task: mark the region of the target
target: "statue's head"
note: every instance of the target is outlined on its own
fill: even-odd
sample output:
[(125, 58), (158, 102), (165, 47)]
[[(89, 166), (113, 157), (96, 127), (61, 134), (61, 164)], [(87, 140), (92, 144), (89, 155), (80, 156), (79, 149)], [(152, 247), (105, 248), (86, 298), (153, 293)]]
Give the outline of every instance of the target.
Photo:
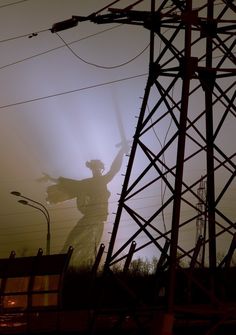
[(91, 160), (86, 162), (86, 166), (91, 170), (94, 175), (102, 174), (105, 168), (103, 162), (100, 160)]

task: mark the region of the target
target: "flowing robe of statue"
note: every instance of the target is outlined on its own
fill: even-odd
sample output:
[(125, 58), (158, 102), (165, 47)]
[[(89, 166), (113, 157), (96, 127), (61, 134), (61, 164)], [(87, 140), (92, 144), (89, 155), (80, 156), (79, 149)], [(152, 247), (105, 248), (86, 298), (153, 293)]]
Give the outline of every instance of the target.
[(120, 150), (112, 164), (110, 171), (103, 175), (100, 173), (93, 176), (93, 177), (81, 180), (76, 180), (60, 177), (55, 180), (56, 184), (50, 185), (47, 189), (47, 201), (52, 204), (54, 204), (71, 199), (76, 198), (77, 207), (83, 216), (69, 234), (63, 247), (62, 252), (66, 252), (71, 245), (74, 248), (73, 257), (73, 262), (77, 267), (92, 265), (103, 234), (104, 224), (107, 219), (108, 213), (108, 202), (110, 195), (110, 193), (107, 188), (107, 184), (110, 182), (120, 169), (122, 162), (124, 151)]

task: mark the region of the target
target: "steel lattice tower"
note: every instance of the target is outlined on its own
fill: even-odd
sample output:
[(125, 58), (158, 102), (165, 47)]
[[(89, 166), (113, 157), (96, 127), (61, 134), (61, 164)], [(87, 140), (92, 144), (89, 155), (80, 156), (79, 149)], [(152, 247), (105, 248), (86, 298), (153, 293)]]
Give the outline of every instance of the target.
[[(204, 243), (208, 265), (213, 272), (217, 265), (217, 253), (222, 244), (222, 235), (226, 249), (235, 231), (235, 215), (226, 205), (234, 198), (235, 182), (236, 153), (233, 140), (236, 111), (235, 102), (235, 32), (236, 26), (235, 17), (236, 7), (232, 1), (168, 1), (152, 1), (150, 12), (136, 11), (129, 8), (121, 10), (111, 9), (108, 15), (99, 15), (89, 18), (96, 23), (118, 23), (139, 25), (150, 31), (150, 60), (149, 73), (128, 163), (106, 261), (107, 268), (126, 258), (131, 247), (136, 252), (143, 251), (151, 245), (156, 249), (157, 254), (166, 259), (170, 275), (168, 288), (169, 306), (172, 310), (175, 283), (176, 269), (180, 259), (184, 259), (191, 263), (194, 257), (195, 245), (195, 223), (198, 215), (205, 215), (207, 219), (207, 231)], [(200, 200), (197, 191), (197, 185), (206, 179), (206, 213), (196, 213), (198, 209), (196, 205)], [(125, 242), (121, 245), (115, 242), (123, 221), (129, 219), (132, 229), (127, 233)], [(156, 201), (151, 209), (145, 206), (145, 198), (156, 196)]]
[[(88, 20), (98, 24), (119, 23), (139, 26), (150, 31), (150, 43), (149, 72), (131, 148), (127, 168), (105, 263), (105, 269), (110, 270), (114, 264), (124, 262), (126, 270), (133, 255), (143, 254), (150, 249), (159, 259), (156, 269), (168, 273), (167, 294), (167, 310), (171, 315), (174, 309), (177, 272), (183, 262), (189, 266), (191, 281), (194, 267), (199, 265), (199, 250), (204, 249), (204, 262), (209, 270), (211, 289), (200, 284), (202, 290), (208, 294), (211, 302), (218, 300), (214, 294), (214, 275), (218, 267), (229, 266), (236, 246), (234, 201), (235, 197), (236, 154), (234, 141), (236, 120), (235, 89), (236, 59), (235, 55), (236, 7), (234, 0), (174, 0), (150, 1), (150, 11), (133, 10), (141, 0), (125, 8), (119, 9), (105, 7), (99, 11), (86, 17), (74, 16), (69, 20), (53, 25), (52, 32), (70, 28), (80, 22)], [(196, 241), (196, 221), (205, 218), (204, 237)], [(203, 200), (197, 189), (203, 182), (206, 193), (204, 206), (197, 206)], [(129, 222), (129, 228), (122, 237), (122, 244), (118, 243), (118, 237), (122, 230), (123, 222)], [(217, 254), (222, 251), (227, 254), (219, 265)], [(108, 8), (109, 14), (100, 14)]]

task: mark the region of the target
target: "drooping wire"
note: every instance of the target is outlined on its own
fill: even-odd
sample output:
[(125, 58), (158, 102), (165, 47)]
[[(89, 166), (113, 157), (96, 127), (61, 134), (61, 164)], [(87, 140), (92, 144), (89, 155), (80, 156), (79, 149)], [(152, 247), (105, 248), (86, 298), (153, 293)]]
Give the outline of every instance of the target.
[(135, 56), (129, 60), (123, 63), (117, 65), (111, 66), (105, 66), (97, 64), (87, 61), (76, 53), (67, 43), (58, 33), (55, 34), (61, 39), (64, 44), (76, 58), (87, 64), (98, 68), (107, 69), (113, 69), (117, 68), (122, 67), (130, 63), (139, 57), (149, 48), (149, 44), (140, 52)]
[[(32, 56), (27, 57), (23, 59), (13, 62), (9, 64), (4, 65), (0, 67), (0, 70), (4, 68), (12, 66), (25, 61), (28, 60), (41, 56), (45, 54), (50, 53), (56, 50), (61, 49), (65, 47), (64, 45), (60, 45), (62, 46), (55, 47)], [(117, 28), (121, 26), (121, 24), (103, 30), (89, 35), (81, 38), (72, 42), (68, 43), (68, 45), (72, 45), (73, 44), (81, 41), (98, 35), (109, 31)], [(43, 32), (49, 31), (51, 29), (45, 29), (32, 34), (27, 34), (11, 38), (3, 40), (0, 41), (0, 43), (6, 42), (20, 38), (27, 37), (34, 37)]]

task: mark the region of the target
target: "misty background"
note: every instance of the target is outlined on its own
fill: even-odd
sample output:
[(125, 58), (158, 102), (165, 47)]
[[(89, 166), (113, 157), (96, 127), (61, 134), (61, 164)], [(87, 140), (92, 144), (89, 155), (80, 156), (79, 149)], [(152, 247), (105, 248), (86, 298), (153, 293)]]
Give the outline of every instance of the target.
[[(120, 128), (121, 124), (127, 140), (132, 141), (146, 83), (149, 61), (148, 49), (150, 32), (142, 27), (115, 24), (97, 25), (90, 22), (79, 23), (77, 27), (53, 35), (50, 30), (54, 23), (67, 19), (74, 15), (88, 15), (108, 5), (109, 1), (45, 0), (30, 0), (26, 1), (0, 1), (0, 80), (1, 84), (0, 97), (1, 182), (0, 195), (0, 257), (7, 257), (12, 249), (19, 255), (34, 255), (40, 247), (46, 249), (46, 222), (41, 212), (27, 206), (22, 206), (10, 192), (17, 191), (47, 206), (51, 219), (51, 252), (56, 253), (60, 251), (68, 235), (82, 215), (77, 208), (75, 198), (58, 204), (46, 204), (46, 190), (50, 183), (41, 180), (45, 172), (55, 178), (62, 177), (80, 180), (92, 176), (84, 164), (91, 159), (100, 159), (104, 164), (106, 173), (118, 151), (121, 140)], [(126, 169), (127, 157), (125, 157), (120, 171), (108, 185), (111, 195), (109, 199), (109, 214), (105, 224), (102, 242), (107, 245), (112, 230), (116, 210)], [(136, 202), (136, 206), (148, 214), (161, 203), (162, 189), (157, 187)], [(133, 222), (123, 219), (122, 228), (116, 242), (122, 244), (123, 238), (134, 229)], [(152, 138), (153, 144), (161, 147), (166, 135), (169, 123), (157, 129), (157, 135)], [(204, 172), (200, 161), (188, 168), (189, 178), (198, 177)], [(230, 121), (227, 126), (226, 142), (230, 153), (234, 146), (233, 138), (234, 128)], [(187, 226), (184, 238), (186, 243), (195, 239), (196, 225)], [(225, 205), (228, 213), (233, 217), (235, 199), (231, 197)], [(150, 1), (145, 1), (135, 8), (149, 10)], [(143, 257), (152, 257), (156, 252), (151, 248)], [(120, 1), (119, 7), (127, 6), (134, 1)], [(165, 213), (166, 225), (171, 215), (171, 209)], [(142, 170), (142, 158), (137, 156), (138, 164)], [(165, 158), (175, 161), (175, 153), (173, 149), (173, 155)], [(173, 94), (179, 95), (178, 86)], [(196, 96), (195, 104), (201, 104)], [(158, 48), (163, 47), (160, 41)], [(188, 215), (183, 208), (182, 213)]]

